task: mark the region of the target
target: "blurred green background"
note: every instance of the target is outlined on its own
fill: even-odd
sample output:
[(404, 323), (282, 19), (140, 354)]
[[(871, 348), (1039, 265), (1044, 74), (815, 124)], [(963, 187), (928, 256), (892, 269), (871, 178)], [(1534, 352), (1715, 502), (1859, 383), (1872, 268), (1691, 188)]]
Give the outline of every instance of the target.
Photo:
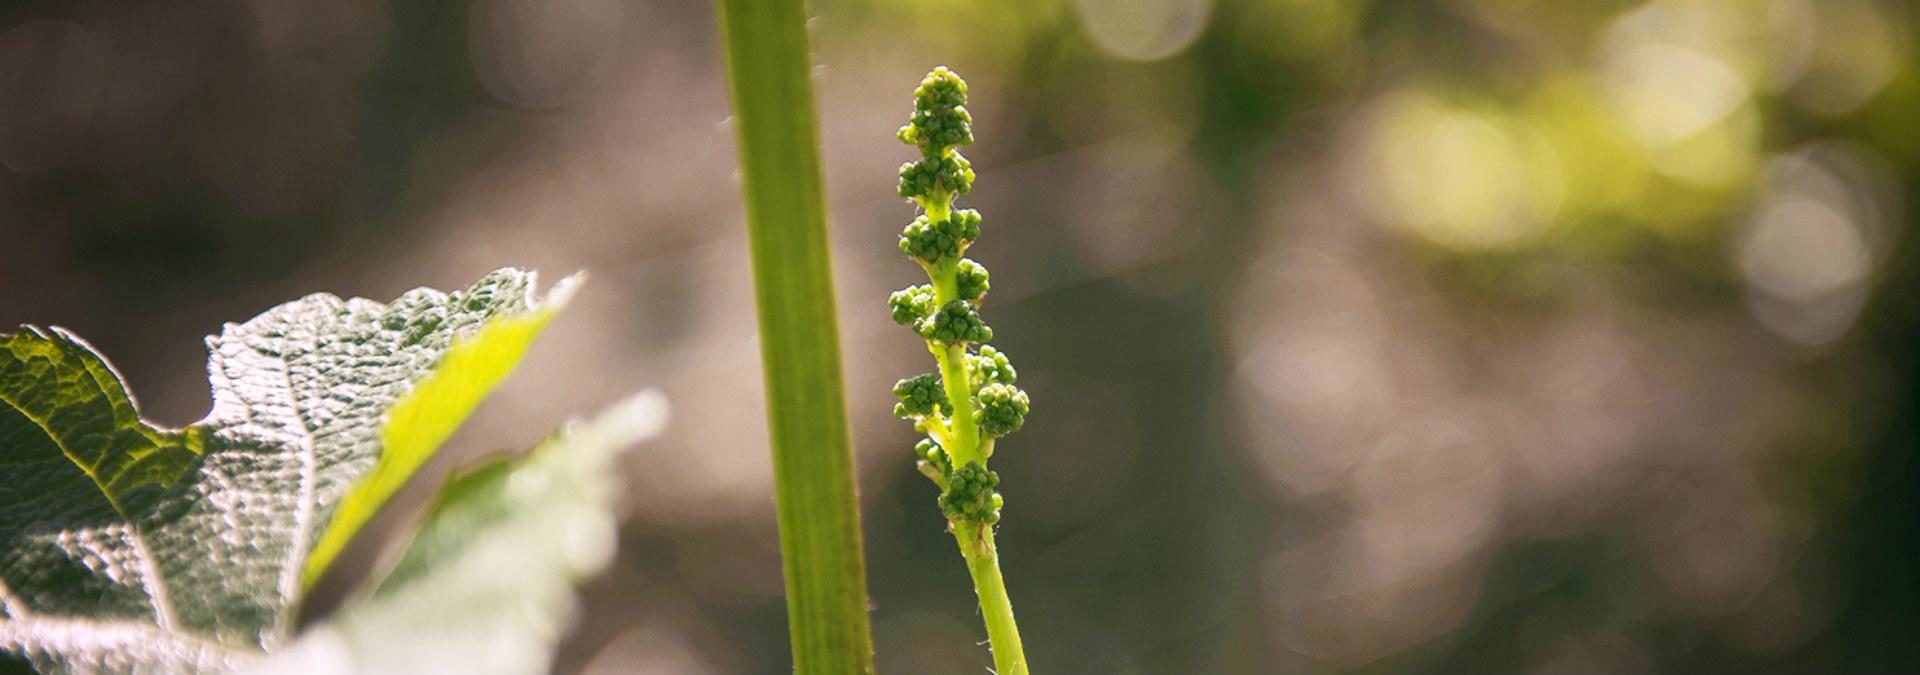
[[(812, 29), (879, 663), (884, 673), (979, 674), (989, 664), (966, 576), (926, 483), (911, 469), (912, 430), (889, 416), (892, 380), (928, 369), (919, 340), (889, 323), (883, 297), (921, 275), (892, 244), (913, 210), (893, 195), (895, 169), (913, 153), (893, 139), (922, 72), (945, 63), (971, 81), (978, 143), (970, 149), (986, 234), (973, 253), (996, 272), (985, 312), (1032, 394), (1036, 413), (995, 460), (1004, 482), (1003, 564), (1037, 673), (1886, 673), (1920, 662), (1916, 426), (1920, 424), (1920, 280), (1910, 196), (1920, 178), (1920, 69), (1914, 5), (1868, 0), (1027, 0), (1011, 2), (819, 0)], [(587, 290), (452, 447), (461, 456), (530, 445), (564, 417), (653, 385), (676, 407), (668, 438), (631, 454), (632, 497), (616, 568), (590, 587), (555, 669), (570, 673), (781, 673), (789, 671), (749, 278), (714, 18), (705, 3), (601, 0), (116, 2), (9, 2), (0, 18), (0, 322), (66, 325), (113, 357), (153, 419), (185, 424), (208, 408), (201, 336), (307, 291), (389, 298), (412, 286), (457, 287), (500, 265), (591, 274)]]

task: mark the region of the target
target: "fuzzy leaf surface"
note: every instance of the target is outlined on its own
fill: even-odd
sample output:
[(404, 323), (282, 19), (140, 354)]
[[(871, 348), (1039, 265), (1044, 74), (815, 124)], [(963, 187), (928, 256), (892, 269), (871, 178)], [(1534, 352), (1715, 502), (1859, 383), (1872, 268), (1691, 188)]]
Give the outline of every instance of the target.
[[(84, 341), (64, 331), (29, 328), (0, 338), (0, 651), (23, 657), (42, 672), (219, 672), (241, 667), (284, 638), (300, 591), (302, 570), (344, 496), (379, 461), (388, 411), (441, 365), (451, 345), (496, 321), (551, 311), (555, 303), (535, 300), (532, 273), (502, 269), (462, 292), (412, 291), (389, 304), (317, 294), (279, 306), (208, 339), (214, 406), (207, 418), (181, 430), (165, 429), (144, 421), (118, 373)], [(443, 416), (462, 419), (479, 397), (459, 397)]]

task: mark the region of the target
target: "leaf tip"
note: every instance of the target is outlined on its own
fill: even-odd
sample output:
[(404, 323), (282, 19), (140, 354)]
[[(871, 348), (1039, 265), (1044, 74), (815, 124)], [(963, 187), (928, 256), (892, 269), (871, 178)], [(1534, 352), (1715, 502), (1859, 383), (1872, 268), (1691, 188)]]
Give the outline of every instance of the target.
[(585, 271), (579, 271), (560, 280), (549, 289), (539, 304), (547, 309), (558, 309), (567, 305), (589, 277)]

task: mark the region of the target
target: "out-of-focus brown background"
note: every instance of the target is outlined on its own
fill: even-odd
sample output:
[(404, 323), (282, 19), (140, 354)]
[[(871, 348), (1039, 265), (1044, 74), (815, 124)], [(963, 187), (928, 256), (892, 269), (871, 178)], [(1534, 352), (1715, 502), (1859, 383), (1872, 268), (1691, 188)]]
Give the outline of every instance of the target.
[[(893, 246), (912, 209), (892, 194), (912, 88), (931, 65), (952, 65), (972, 82), (978, 185), (962, 202), (986, 214), (976, 256), (996, 274), (986, 313), (1036, 402), (1026, 430), (1002, 445), (1003, 562), (1037, 673), (1854, 673), (1903, 671), (1920, 657), (1916, 439), (1920, 330), (1913, 188), (1920, 179), (1920, 57), (1915, 6), (1870, 0), (1373, 0), (1027, 0), (1016, 2), (822, 0), (813, 4), (819, 102), (880, 667), (884, 673), (979, 674), (989, 664), (965, 574), (925, 482), (911, 469), (911, 430), (888, 415), (892, 380), (930, 368), (919, 340), (887, 321), (884, 294), (920, 276)], [(751, 297), (719, 49), (706, 3), (601, 0), (82, 2), (11, 2), (0, 15), (0, 321), (72, 327), (114, 358), (154, 419), (186, 424), (208, 407), (201, 336), (307, 291), (388, 299), (413, 286), (458, 287), (501, 265), (592, 275), (585, 292), (453, 446), (458, 454), (529, 446), (564, 418), (644, 387), (662, 387), (676, 409), (669, 436), (630, 455), (631, 509), (616, 567), (593, 585), (555, 668), (584, 673), (788, 673), (789, 668)]]

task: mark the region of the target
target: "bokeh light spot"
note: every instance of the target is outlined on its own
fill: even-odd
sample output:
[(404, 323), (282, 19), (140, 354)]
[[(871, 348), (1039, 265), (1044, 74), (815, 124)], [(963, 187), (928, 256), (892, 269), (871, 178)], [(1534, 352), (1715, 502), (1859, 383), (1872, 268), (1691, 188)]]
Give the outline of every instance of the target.
[(1116, 58), (1132, 61), (1154, 61), (1167, 58), (1182, 51), (1192, 44), (1205, 29), (1212, 10), (1211, 0), (1077, 0), (1075, 4), (1083, 27), (1096, 46)]
[(1874, 188), (1880, 182), (1875, 163), (1839, 146), (1818, 144), (1772, 160), (1767, 165), (1749, 217), (1734, 243), (1733, 256), (1747, 288), (1747, 307), (1768, 329), (1790, 340), (1811, 346), (1826, 343), (1843, 334), (1853, 323), (1866, 302), (1875, 265), (1888, 246), (1884, 216), (1892, 208)]
[(1523, 244), (1547, 228), (1561, 204), (1563, 185), (1555, 153), (1541, 135), (1522, 121), (1447, 106), (1424, 93), (1400, 92), (1378, 101), (1353, 195), (1380, 222), (1405, 228), (1436, 245), (1465, 252), (1504, 250)]
[(563, 105), (594, 85), (604, 74), (621, 39), (624, 16), (622, 5), (610, 0), (484, 0), (473, 8), (470, 22), (469, 53), (477, 77), (490, 94), (504, 103), (527, 108), (549, 108)]

